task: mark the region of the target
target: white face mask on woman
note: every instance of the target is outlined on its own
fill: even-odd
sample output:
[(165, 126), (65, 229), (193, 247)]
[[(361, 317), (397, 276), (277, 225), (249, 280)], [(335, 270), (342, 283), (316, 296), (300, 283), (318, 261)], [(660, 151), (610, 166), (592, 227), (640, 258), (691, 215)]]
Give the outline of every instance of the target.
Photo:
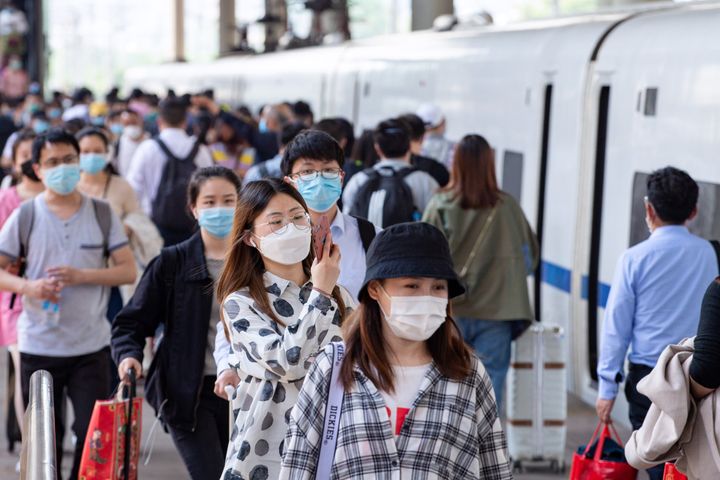
[(263, 256), (279, 264), (286, 265), (292, 265), (303, 261), (309, 254), (311, 242), (311, 228), (301, 229), (290, 222), (282, 233), (271, 233), (262, 237), (257, 237), (258, 243), (251, 241), (252, 245), (256, 247)]
[(390, 299), (390, 314), (385, 313), (380, 306), (385, 319), (393, 333), (400, 338), (413, 341), (424, 341), (430, 338), (443, 324), (446, 320), (448, 299), (432, 296), (391, 296), (381, 287), (382, 292)]

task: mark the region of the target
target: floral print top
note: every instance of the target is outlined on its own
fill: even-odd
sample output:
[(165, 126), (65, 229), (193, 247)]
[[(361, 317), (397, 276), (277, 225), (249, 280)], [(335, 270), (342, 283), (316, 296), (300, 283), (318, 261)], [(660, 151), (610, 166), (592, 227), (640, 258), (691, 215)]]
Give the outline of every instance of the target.
[[(234, 421), (223, 474), (223, 480), (261, 480), (278, 478), (285, 435), (291, 411), (296, 402), (304, 378), (315, 357), (329, 342), (341, 340), (340, 333), (341, 316), (336, 301), (314, 290), (310, 281), (301, 287), (266, 271), (264, 282), (274, 313), (287, 327), (282, 326), (260, 311), (246, 287), (230, 295), (223, 302), (224, 317), (230, 330), (233, 352), (229, 364), (237, 369), (241, 381), (231, 398)], [(355, 307), (355, 300), (341, 287), (342, 297), (348, 311)]]

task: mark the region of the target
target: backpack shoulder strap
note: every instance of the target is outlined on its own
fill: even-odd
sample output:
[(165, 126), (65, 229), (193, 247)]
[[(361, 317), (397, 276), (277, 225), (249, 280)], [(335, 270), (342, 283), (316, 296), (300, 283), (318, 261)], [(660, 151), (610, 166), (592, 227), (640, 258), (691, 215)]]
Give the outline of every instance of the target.
[(163, 152), (168, 158), (170, 160), (174, 160), (179, 161), (179, 159), (173, 154), (165, 143), (157, 136), (152, 139), (158, 144), (158, 145)]
[(357, 216), (353, 216), (357, 222), (359, 230), (360, 236), (364, 251), (367, 253), (372, 242), (376, 235), (375, 225), (368, 221)]
[(315, 478), (318, 480), (329, 480), (334, 459), (338, 437), (344, 392), (343, 386), (339, 377), (340, 369), (345, 351), (345, 345), (341, 342), (335, 342), (331, 344), (333, 349), (330, 383), (328, 391), (323, 430)]
[(110, 236), (112, 224), (112, 217), (113, 213), (109, 204), (103, 201), (93, 198), (92, 200), (94, 212), (103, 237), (103, 253), (105, 258), (108, 258), (110, 254), (109, 249)]
[(201, 145), (200, 139), (196, 140), (191, 150), (184, 160), (187, 161), (193, 161), (194, 163), (194, 160), (198, 153)]
[(22, 203), (20, 207), (18, 221), (20, 245), (20, 251), (19, 256), (21, 259), (27, 257), (29, 246), (29, 241), (33, 226), (35, 213), (35, 202), (33, 198)]
[(404, 179), (410, 175), (410, 174), (414, 173), (419, 170), (414, 166), (410, 166), (410, 167), (400, 169), (395, 171), (398, 176), (402, 179)]
[(716, 240), (712, 239), (714, 240), (709, 240), (709, 241), (713, 248), (715, 252), (718, 265), (718, 269), (720, 272), (720, 241)]

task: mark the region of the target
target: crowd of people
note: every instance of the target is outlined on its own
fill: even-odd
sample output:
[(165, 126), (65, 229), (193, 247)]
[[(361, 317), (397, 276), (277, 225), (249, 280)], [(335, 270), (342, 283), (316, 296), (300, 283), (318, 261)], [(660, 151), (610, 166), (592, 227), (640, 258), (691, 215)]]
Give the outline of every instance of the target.
[[(356, 138), (353, 123), (341, 117), (317, 119), (304, 101), (265, 105), (256, 112), (219, 105), (210, 92), (161, 98), (136, 89), (125, 99), (114, 89), (100, 102), (84, 87), (69, 97), (57, 91), (49, 101), (31, 92), (17, 105), (3, 104), (0, 125), (5, 140), (0, 210), (0, 343), (9, 347), (17, 377), (15, 412), (25, 411), (31, 373), (44, 368), (54, 377), (57, 460), (61, 463), (67, 398), (72, 404), (76, 445), (70, 478), (76, 478), (94, 401), (107, 398), (132, 369), (144, 379), (144, 394), (173, 440), (191, 478), (253, 479), (370, 478), (513, 478), (500, 416), (512, 342), (534, 319), (526, 280), (539, 265), (538, 241), (516, 200), (498, 187), (491, 143), (475, 133), (453, 142), (444, 137), (446, 118), (438, 105), (419, 105), (416, 112), (398, 112)], [(697, 323), (677, 318), (698, 311), (703, 290), (718, 273), (710, 245), (689, 234), (684, 225), (696, 212), (697, 185), (683, 172), (671, 168), (655, 172), (648, 181), (647, 214), (652, 237), (623, 257), (609, 300), (600, 367), (599, 416), (608, 423), (628, 344), (633, 344), (628, 395), (644, 401), (634, 387), (666, 346), (694, 333)], [(685, 300), (671, 306), (677, 314), (658, 319), (672, 295), (658, 288), (659, 277), (670, 287), (681, 277), (688, 291)], [(637, 428), (646, 414), (631, 404), (631, 419)], [(333, 437), (336, 449), (324, 446)]]

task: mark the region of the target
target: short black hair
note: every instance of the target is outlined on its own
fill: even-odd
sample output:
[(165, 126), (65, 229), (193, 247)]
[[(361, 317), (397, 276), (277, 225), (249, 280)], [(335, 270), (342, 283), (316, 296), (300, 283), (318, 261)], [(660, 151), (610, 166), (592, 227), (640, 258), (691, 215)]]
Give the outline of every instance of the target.
[(217, 165), (198, 169), (194, 172), (189, 182), (187, 193), (188, 208), (192, 208), (196, 204), (199, 193), (204, 183), (213, 178), (221, 178), (231, 183), (239, 194), (242, 186), (242, 182), (236, 173), (231, 169)]
[(165, 124), (171, 127), (181, 127), (185, 123), (187, 115), (187, 104), (180, 98), (175, 97), (173, 98), (168, 98), (162, 101), (159, 106), (159, 115)]
[(47, 143), (48, 144), (63, 144), (72, 146), (79, 155), (80, 149), (77, 139), (69, 132), (61, 128), (52, 128), (39, 135), (33, 140), (32, 149), (32, 162), (39, 164), (41, 154)]
[(312, 129), (325, 132), (331, 136), (339, 143), (343, 140), (346, 140), (346, 133), (345, 129), (341, 123), (335, 118), (326, 118), (322, 119), (313, 125)]
[(335, 117), (334, 119), (341, 125), (345, 132), (346, 145), (345, 146), (345, 154), (346, 158), (351, 156), (351, 152), (353, 151), (355, 140), (354, 126), (350, 121), (343, 117)]
[(425, 135), (426, 129), (425, 125), (422, 119), (417, 115), (413, 113), (408, 113), (401, 116), (397, 118), (406, 125), (410, 136), (411, 141), (417, 141), (422, 140), (423, 136)]
[(307, 129), (305, 125), (299, 122), (295, 122), (285, 125), (282, 129), (280, 135), (280, 145), (284, 147), (288, 145), (295, 137), (303, 131)]
[(312, 110), (310, 106), (307, 102), (301, 100), (296, 102), (292, 106), (293, 113), (298, 116), (313, 116)]
[(284, 175), (290, 175), (294, 164), (298, 159), (305, 158), (327, 162), (336, 161), (341, 169), (344, 162), (344, 155), (342, 149), (335, 139), (328, 134), (318, 130), (306, 130), (297, 135), (286, 147), (282, 158), (281, 168)]
[(377, 144), (384, 157), (392, 159), (404, 157), (410, 149), (410, 136), (404, 123), (396, 119), (390, 119), (379, 123), (374, 131), (373, 138), (374, 143)]
[(82, 129), (74, 135), (79, 143), (84, 137), (93, 136), (100, 138), (104, 145), (107, 151), (109, 147), (110, 142), (106, 133), (104, 130), (94, 126), (90, 126)]
[(673, 167), (669, 166), (652, 172), (647, 178), (647, 195), (648, 201), (653, 207), (658, 216), (663, 222), (671, 224), (682, 224), (687, 221), (697, 205), (699, 193), (698, 185), (686, 172)]

